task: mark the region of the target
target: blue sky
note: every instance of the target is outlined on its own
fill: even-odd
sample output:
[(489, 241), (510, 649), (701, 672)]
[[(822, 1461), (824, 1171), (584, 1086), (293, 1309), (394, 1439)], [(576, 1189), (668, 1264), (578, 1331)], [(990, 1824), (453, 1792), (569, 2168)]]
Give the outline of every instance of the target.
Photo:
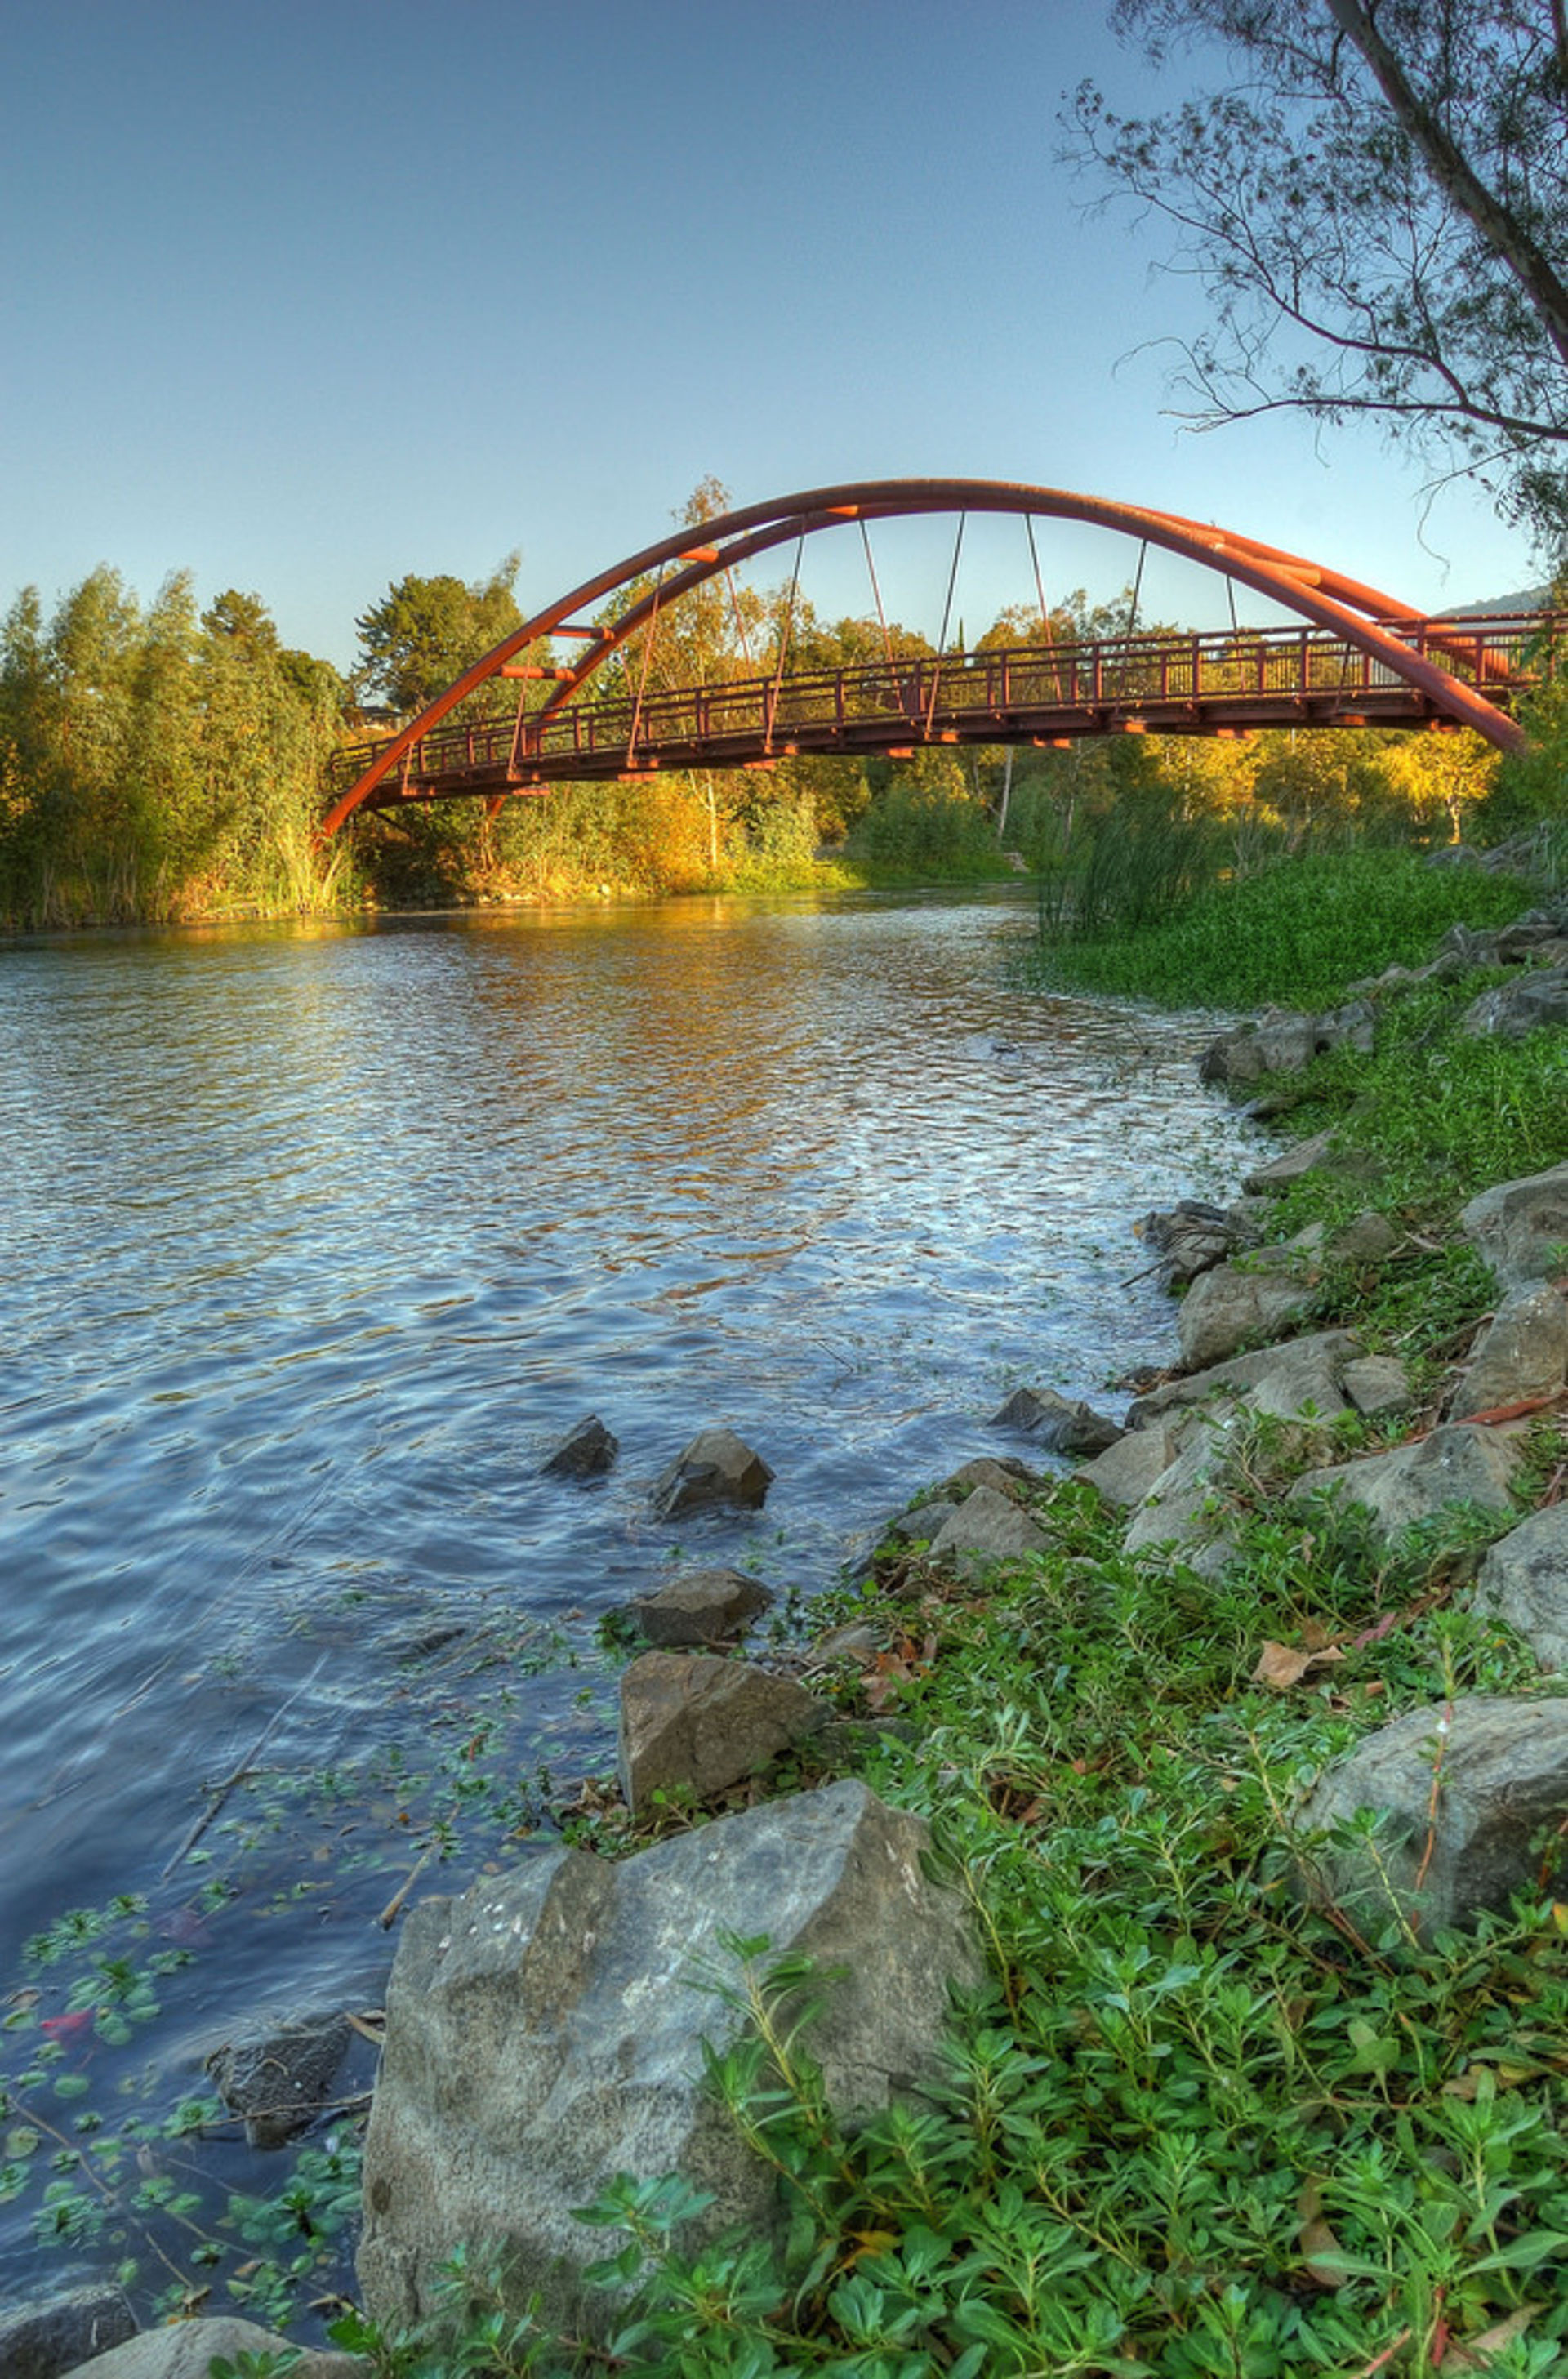
[[(1136, 112), (1162, 93), (1108, 35), (1100, 0), (662, 1), (547, 10), (524, 0), (184, 6), (182, 0), (0, 0), (6, 66), (0, 116), (0, 604), (32, 581), (50, 602), (103, 560), (147, 596), (172, 568), (192, 569), (203, 602), (230, 584), (261, 594), (288, 640), (351, 663), (356, 617), (407, 570), (482, 576), (515, 547), (528, 609), (660, 534), (698, 479), (717, 474), (740, 503), (853, 477), (922, 475), (1019, 478), (1165, 506), (1308, 551), (1433, 608), (1529, 583), (1529, 548), (1467, 489), (1440, 497), (1422, 532), (1421, 474), (1363, 430), (1324, 436), (1285, 418), (1194, 438), (1170, 419), (1165, 341), (1197, 326), (1196, 284), (1155, 269), (1163, 244), (1122, 213), (1083, 217), (1092, 193), (1056, 160), (1062, 94), (1089, 74)], [(931, 632), (940, 617), (946, 554), (913, 534), (887, 556), (890, 609)], [(1028, 590), (1022, 549), (970, 541), (957, 603), (972, 626)], [(1060, 535), (1042, 551), (1051, 591), (1115, 592), (1137, 557)], [(847, 549), (805, 582), (825, 610), (868, 609), (863, 570)], [(1214, 598), (1151, 580), (1150, 610), (1175, 618)]]

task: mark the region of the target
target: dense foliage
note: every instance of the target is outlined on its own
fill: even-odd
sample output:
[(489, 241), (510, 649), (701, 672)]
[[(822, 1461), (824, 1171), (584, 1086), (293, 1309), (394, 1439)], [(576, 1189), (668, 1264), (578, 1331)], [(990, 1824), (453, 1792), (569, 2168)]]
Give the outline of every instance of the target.
[(0, 922), (49, 925), (318, 906), (331, 894), (331, 876), (310, 850), (323, 763), (334, 742), (344, 689), (329, 665), (283, 647), (259, 599), (230, 590), (199, 617), (187, 575), (173, 576), (144, 609), (113, 571), (101, 567), (69, 594), (47, 622), (35, 589), (26, 590), (0, 625)]

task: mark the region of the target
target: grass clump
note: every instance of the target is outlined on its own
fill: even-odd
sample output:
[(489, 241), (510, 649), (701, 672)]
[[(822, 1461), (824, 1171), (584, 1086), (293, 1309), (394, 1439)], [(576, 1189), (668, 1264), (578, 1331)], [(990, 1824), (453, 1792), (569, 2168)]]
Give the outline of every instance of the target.
[(1509, 922), (1524, 906), (1518, 879), (1467, 870), (1434, 869), (1406, 851), (1379, 851), (1305, 856), (1277, 863), (1256, 875), (1212, 885), (1187, 900), (1173, 900), (1155, 913), (1112, 919), (1099, 907), (1093, 936), (1078, 936), (1071, 910), (1043, 942), (1035, 962), (1042, 980), (1051, 985), (1144, 998), (1168, 1005), (1236, 1008), (1260, 1004), (1322, 1008), (1342, 997), (1347, 982), (1395, 963), (1412, 965), (1429, 957), (1434, 942), (1455, 922), (1486, 927)]

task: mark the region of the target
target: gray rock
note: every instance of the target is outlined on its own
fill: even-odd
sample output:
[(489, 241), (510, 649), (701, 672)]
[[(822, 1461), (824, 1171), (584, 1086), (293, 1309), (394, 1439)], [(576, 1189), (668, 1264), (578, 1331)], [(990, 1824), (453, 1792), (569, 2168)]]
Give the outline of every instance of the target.
[(1346, 1045), (1363, 1053), (1370, 1053), (1374, 1045), (1376, 1011), (1370, 1002), (1364, 998), (1355, 998), (1345, 1005), (1320, 1017), (1317, 1021), (1316, 1048), (1321, 1054)]
[(1204, 1202), (1182, 1200), (1172, 1210), (1150, 1212), (1138, 1226), (1140, 1236), (1160, 1256), (1159, 1275), (1166, 1287), (1185, 1284), (1252, 1242), (1256, 1235), (1234, 1214)]
[(1455, 1419), (1508, 1407), (1520, 1401), (1557, 1394), (1568, 1375), (1568, 1304), (1554, 1287), (1543, 1284), (1514, 1290), (1502, 1300), (1478, 1346), (1451, 1405), (1451, 1417)]
[(1273, 1073), (1299, 1071), (1311, 1062), (1317, 1045), (1317, 1019), (1312, 1016), (1271, 1008), (1254, 1024), (1248, 1024), (1217, 1037), (1200, 1059), (1200, 1079), (1233, 1089), (1245, 1088)]
[(1568, 1024), (1568, 967), (1545, 972), (1535, 972), (1484, 993), (1471, 1004), (1460, 1020), (1460, 1030), (1469, 1035), (1486, 1035), (1508, 1042), (1543, 1027)]
[(1230, 1445), (1225, 1429), (1210, 1426), (1195, 1431), (1154, 1484), (1147, 1500), (1134, 1515), (1123, 1540), (1123, 1552), (1131, 1554), (1158, 1546), (1168, 1547), (1189, 1564), (1212, 1575), (1229, 1557), (1231, 1508), (1219, 1479)]
[(1527, 1642), (1543, 1670), (1555, 1673), (1568, 1668), (1568, 1502), (1539, 1509), (1490, 1549), (1478, 1575), (1476, 1600), (1482, 1608), (1494, 1610)]
[(1052, 1391), (1019, 1388), (991, 1419), (989, 1426), (1020, 1430), (1038, 1436), (1048, 1449), (1071, 1456), (1094, 1455), (1115, 1443), (1122, 1432), (1117, 1425), (1082, 1401), (1071, 1402)]
[(1480, 1194), (1463, 1210), (1460, 1226), (1503, 1286), (1511, 1287), (1553, 1276), (1562, 1267), (1562, 1253), (1568, 1245), (1568, 1162), (1540, 1174), (1501, 1184)]
[(1010, 1497), (1020, 1488), (1040, 1483), (1040, 1474), (1012, 1456), (993, 1457), (981, 1455), (967, 1461), (941, 1483), (937, 1491), (942, 1497), (957, 1501), (970, 1495), (976, 1488), (986, 1487)]
[(0, 2310), (0, 2372), (7, 2379), (56, 2379), (134, 2335), (137, 2321), (122, 2289), (107, 2283), (75, 2288), (33, 2303)]
[(1300, 1807), (1300, 1824), (1311, 1831), (1346, 1826), (1362, 1810), (1377, 1816), (1376, 1854), (1356, 1841), (1313, 1847), (1307, 1874), (1313, 1889), (1344, 1908), (1362, 1931), (1380, 1929), (1395, 1914), (1424, 1938), (1505, 1905), (1513, 1890), (1536, 1885), (1540, 1864), (1539, 1830), (1555, 1830), (1568, 1812), (1568, 1701), (1476, 1696), (1409, 1713), (1369, 1737), (1323, 1775)]
[(1324, 1251), (1331, 1261), (1366, 1265), (1384, 1261), (1402, 1245), (1402, 1233), (1381, 1214), (1367, 1209), (1328, 1240)]
[(1519, 1461), (1519, 1445), (1490, 1430), (1469, 1426), (1447, 1424), (1416, 1442), (1345, 1465), (1307, 1472), (1291, 1490), (1293, 1500), (1319, 1491), (1338, 1491), (1346, 1502), (1361, 1504), (1371, 1513), (1381, 1533), (1390, 1537), (1457, 1503), (1474, 1503), (1488, 1511), (1505, 1513), (1514, 1509), (1508, 1485)]
[(1272, 1270), (1242, 1269), (1226, 1263), (1204, 1274), (1190, 1287), (1178, 1310), (1177, 1330), (1182, 1363), (1193, 1371), (1217, 1365), (1252, 1341), (1276, 1338), (1286, 1325), (1309, 1313), (1316, 1293), (1311, 1287)]
[(1274, 1195), (1291, 1187), (1309, 1173), (1330, 1165), (1333, 1154), (1334, 1129), (1330, 1128), (1297, 1141), (1245, 1177), (1244, 1187), (1250, 1195)]
[(724, 1508), (754, 1509), (762, 1506), (775, 1474), (764, 1459), (726, 1426), (703, 1430), (662, 1474), (653, 1491), (653, 1507), (657, 1517), (667, 1519), (706, 1509)]
[(618, 1451), (618, 1440), (597, 1416), (589, 1415), (573, 1426), (541, 1466), (541, 1474), (582, 1479), (604, 1474), (613, 1466)]
[(1245, 1391), (1241, 1399), (1244, 1408), (1259, 1415), (1294, 1421), (1325, 1421), (1349, 1408), (1340, 1384), (1341, 1363), (1314, 1338), (1287, 1343), (1278, 1350), (1283, 1359), (1266, 1368), (1256, 1383)]
[(1222, 1393), (1238, 1399), (1276, 1374), (1311, 1376), (1320, 1365), (1326, 1363), (1334, 1378), (1361, 1352), (1360, 1343), (1353, 1332), (1339, 1328), (1309, 1334), (1259, 1349), (1165, 1383), (1130, 1405), (1127, 1417), (1129, 1429), (1144, 1429), (1154, 1417)]
[[(208, 2379), (211, 2361), (220, 2355), (236, 2362), (241, 2354), (280, 2356), (291, 2349), (300, 2357), (289, 2366), (288, 2379), (371, 2379), (372, 2365), (367, 2358), (332, 2350), (297, 2349), (286, 2338), (235, 2315), (185, 2321), (138, 2335), (69, 2371), (66, 2379)], [(0, 2364), (6, 2379), (30, 2379), (30, 2375), (8, 2361)]]
[(757, 1808), (663, 1842), (619, 1865), (560, 1845), (455, 1900), (428, 1901), (406, 1920), (388, 1995), (385, 2056), (365, 2155), (366, 2224), (357, 2266), (368, 2311), (383, 2323), (401, 2325), (429, 2313), (439, 2267), (457, 2245), (497, 2240), (513, 2304), (539, 2290), (548, 2320), (600, 2328), (609, 2313), (589, 2301), (583, 2269), (619, 2246), (619, 2236), (571, 2218), (621, 2172), (645, 2180), (677, 2172), (714, 2202), (676, 2235), (684, 2252), (731, 2224), (766, 2237), (780, 2223), (773, 2172), (746, 2147), (707, 2083), (703, 2042), (722, 2057), (751, 2027), (720, 1934), (768, 1939), (770, 1962), (789, 1955), (814, 1962), (821, 2010), (806, 2040), (836, 2113), (853, 2123), (936, 2077), (950, 1987), (977, 1986), (983, 1968), (962, 1897), (926, 1879), (929, 1832), (919, 1818), (884, 1806), (860, 1781), (849, 1781)]
[(1177, 1447), (1173, 1431), (1161, 1420), (1131, 1431), (1114, 1446), (1084, 1467), (1079, 1475), (1091, 1483), (1106, 1501), (1124, 1506), (1140, 1505), (1175, 1458)]
[(890, 1536), (905, 1543), (928, 1542), (938, 1533), (945, 1523), (960, 1506), (957, 1500), (939, 1496), (893, 1516), (878, 1533), (877, 1543)]
[(931, 1542), (928, 1558), (936, 1564), (957, 1567), (965, 1575), (974, 1575), (991, 1562), (1017, 1560), (1047, 1549), (1051, 1540), (1043, 1528), (1019, 1504), (995, 1488), (980, 1485), (946, 1522)]
[(889, 1640), (890, 1627), (886, 1622), (858, 1621), (826, 1630), (814, 1636), (810, 1645), (808, 1666), (813, 1671), (830, 1666), (841, 1660), (865, 1661), (884, 1648)]
[(277, 2148), (308, 2126), (332, 2095), (332, 2083), (354, 2035), (346, 2017), (334, 2010), (302, 2016), (251, 2033), (222, 2047), (205, 2059), (206, 2069), (230, 2111), (244, 2118), (248, 2144), (257, 2148)]
[(1341, 1384), (1351, 1404), (1365, 1418), (1375, 1419), (1405, 1409), (1412, 1400), (1406, 1368), (1397, 1358), (1369, 1355), (1345, 1364)]
[(650, 1646), (669, 1649), (705, 1646), (734, 1636), (771, 1604), (772, 1595), (753, 1576), (727, 1568), (710, 1568), (677, 1574), (648, 1596), (633, 1599), (628, 1612)]
[(1496, 937), (1500, 961), (1509, 964), (1519, 963), (1544, 946), (1558, 938), (1562, 929), (1553, 912), (1538, 909), (1530, 911), (1500, 932)]
[(633, 1815), (645, 1811), (656, 1792), (687, 1792), (703, 1802), (768, 1765), (778, 1754), (819, 1729), (831, 1713), (796, 1684), (749, 1663), (706, 1655), (651, 1651), (632, 1663), (621, 1678), (619, 1740), (619, 1772), (622, 1793)]
[(1494, 967), (1500, 963), (1499, 936), (1495, 931), (1478, 931), (1460, 923), (1451, 927), (1439, 945), (1439, 954), (1451, 954), (1456, 957), (1470, 970)]

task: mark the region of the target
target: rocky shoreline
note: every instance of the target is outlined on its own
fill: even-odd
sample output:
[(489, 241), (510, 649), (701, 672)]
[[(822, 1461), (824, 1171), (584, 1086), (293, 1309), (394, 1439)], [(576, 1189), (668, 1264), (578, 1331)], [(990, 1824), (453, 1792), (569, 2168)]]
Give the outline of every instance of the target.
[[(617, 2172), (651, 2185), (672, 2172), (709, 2202), (680, 2228), (688, 2247), (740, 2219), (765, 2234), (775, 2218), (772, 2177), (710, 2096), (703, 2038), (720, 2055), (755, 2035), (759, 2008), (737, 1941), (831, 1976), (813, 2044), (833, 2107), (851, 2123), (921, 2088), (936, 2068), (952, 1989), (974, 1988), (984, 1962), (965, 1895), (930, 1875), (930, 1830), (845, 1771), (882, 1732), (922, 1580), (983, 1582), (1053, 1546), (1043, 1474), (1014, 1456), (978, 1455), (890, 1520), (867, 1564), (859, 1606), (797, 1655), (747, 1660), (735, 1648), (766, 1604), (755, 1580), (722, 1568), (680, 1573), (625, 1615), (644, 1648), (622, 1676), (618, 1789), (632, 1824), (680, 1829), (615, 1863), (562, 1842), (457, 1898), (423, 1901), (406, 1919), (388, 1996), (386, 2043), (367, 2147), (360, 2278), (368, 2311), (390, 2328), (428, 2318), (452, 2250), (475, 2240), (502, 2246), (513, 2302), (542, 2292), (549, 2316), (591, 2334), (621, 2301), (586, 2279), (605, 2240), (571, 2218)], [(1529, 1511), (1517, 1499), (1542, 1419), (1562, 1412), (1568, 1378), (1568, 1164), (1496, 1184), (1464, 1207), (1458, 1228), (1497, 1286), (1439, 1381), (1346, 1325), (1310, 1326), (1408, 1253), (1406, 1232), (1373, 1204), (1271, 1241), (1272, 1201), (1313, 1176), (1349, 1193), (1373, 1178), (1351, 1135), (1328, 1129), (1285, 1149), (1224, 1207), (1186, 1201), (1138, 1227), (1176, 1306), (1177, 1361), (1145, 1373), (1119, 1422), (1044, 1387), (1015, 1393), (991, 1425), (1078, 1467), (1083, 1490), (1119, 1514), (1120, 1550), (1214, 1582), (1236, 1556), (1237, 1531), (1260, 1504), (1280, 1520), (1357, 1505), (1373, 1540), (1390, 1546), (1462, 1504), (1490, 1520), (1464, 1589), (1523, 1639), (1547, 1676), (1568, 1665), (1568, 1510), (1562, 1462)], [(1421, 1938), (1469, 1923), (1537, 1878), (1541, 1831), (1568, 1827), (1568, 1701), (1550, 1693), (1453, 1695), (1373, 1729), (1320, 1775), (1292, 1814), (1299, 1881), (1361, 1938), (1392, 1919)], [(1427, 969), (1390, 969), (1322, 1017), (1269, 1015), (1214, 1042), (1201, 1070), (1269, 1117), (1289, 1111), (1292, 1078), (1333, 1046), (1369, 1047), (1382, 1007), (1420, 984), (1508, 968), (1467, 1007), (1458, 1030), (1503, 1039), (1568, 1020), (1568, 903), (1539, 906), (1495, 936), (1456, 928)], [(187, 2379), (211, 2357), (281, 2344), (250, 2324), (211, 2320), (115, 2343), (111, 2311), (81, 2298), (91, 2360), (60, 2344), (59, 2304), (0, 2329), (0, 2363), (22, 2379)], [(754, 1449), (720, 1428), (703, 1431), (657, 1483), (656, 1510), (758, 1509), (773, 1475)], [(1256, 1682), (1284, 1691), (1346, 1655), (1340, 1643), (1264, 1644)], [(560, 1476), (592, 1476), (615, 1459), (614, 1437), (593, 1416), (549, 1457)], [(318, 2352), (294, 2366), (303, 2379), (344, 2379), (368, 2363)]]

